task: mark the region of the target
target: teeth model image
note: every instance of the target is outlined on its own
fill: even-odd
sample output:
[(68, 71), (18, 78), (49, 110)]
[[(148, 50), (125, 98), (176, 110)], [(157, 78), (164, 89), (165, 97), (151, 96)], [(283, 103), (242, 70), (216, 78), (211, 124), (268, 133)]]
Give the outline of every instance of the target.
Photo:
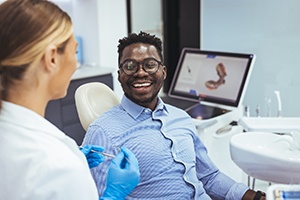
[(212, 90), (216, 90), (220, 85), (225, 84), (225, 76), (227, 75), (226, 72), (225, 65), (224, 67), (223, 63), (219, 63), (216, 67), (217, 75), (218, 73), (219, 79), (217, 81), (211, 80), (205, 82), (205, 86), (209, 89)]

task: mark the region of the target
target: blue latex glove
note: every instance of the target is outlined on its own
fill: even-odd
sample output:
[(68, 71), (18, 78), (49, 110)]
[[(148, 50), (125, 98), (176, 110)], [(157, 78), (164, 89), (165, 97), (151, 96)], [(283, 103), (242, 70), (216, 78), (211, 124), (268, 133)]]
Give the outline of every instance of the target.
[[(104, 157), (101, 153), (102, 151), (103, 153), (104, 148), (100, 146), (91, 145), (87, 145), (83, 147), (80, 147), (80, 151), (85, 155), (89, 166), (89, 168), (97, 167), (102, 161), (103, 163)], [(93, 150), (97, 152), (95, 152), (91, 151)]]
[(103, 195), (99, 200), (112, 199), (116, 199), (121, 200), (126, 198), (137, 185), (140, 180), (140, 174), (139, 170), (138, 161), (134, 154), (131, 151), (124, 147), (122, 147), (120, 152), (112, 161), (109, 168), (107, 180), (106, 189)]

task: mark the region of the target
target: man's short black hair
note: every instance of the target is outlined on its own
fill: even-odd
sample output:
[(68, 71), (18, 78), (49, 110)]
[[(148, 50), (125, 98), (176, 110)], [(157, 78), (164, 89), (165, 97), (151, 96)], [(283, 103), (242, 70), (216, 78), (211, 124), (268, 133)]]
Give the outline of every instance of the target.
[(130, 33), (128, 37), (125, 37), (119, 40), (118, 51), (119, 55), (118, 60), (120, 64), (120, 59), (121, 59), (124, 48), (132, 44), (137, 43), (142, 43), (149, 44), (155, 46), (162, 62), (163, 62), (162, 49), (162, 43), (161, 39), (155, 36), (156, 35), (151, 35), (148, 33), (142, 31), (138, 34), (134, 33)]

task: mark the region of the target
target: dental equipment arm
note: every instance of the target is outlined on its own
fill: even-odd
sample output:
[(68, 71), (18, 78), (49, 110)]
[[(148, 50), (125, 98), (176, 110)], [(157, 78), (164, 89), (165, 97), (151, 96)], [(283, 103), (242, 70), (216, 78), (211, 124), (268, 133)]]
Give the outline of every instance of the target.
[(87, 145), (83, 147), (81, 147), (79, 148), (81, 152), (85, 155), (90, 169), (96, 167), (102, 162), (103, 162), (104, 158), (103, 153), (101, 155), (101, 152), (103, 152), (104, 148), (100, 146), (91, 145)]
[(126, 198), (137, 185), (140, 180), (140, 174), (139, 170), (138, 161), (134, 154), (131, 151), (124, 147), (122, 147), (120, 152), (112, 161), (110, 165), (107, 178), (106, 189), (103, 195), (99, 200), (122, 200)]

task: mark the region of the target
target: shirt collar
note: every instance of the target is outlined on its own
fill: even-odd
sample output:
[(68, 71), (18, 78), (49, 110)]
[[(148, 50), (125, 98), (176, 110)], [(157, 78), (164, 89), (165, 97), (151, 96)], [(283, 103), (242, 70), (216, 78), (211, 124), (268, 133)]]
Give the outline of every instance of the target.
[[(121, 104), (124, 109), (127, 112), (134, 118), (136, 119), (137, 118), (146, 110), (151, 110), (148, 108), (146, 108), (135, 103), (129, 99), (124, 95), (123, 96), (121, 100)], [(159, 111), (167, 112), (168, 114), (168, 110), (165, 103), (164, 103), (160, 97), (158, 97), (158, 102), (156, 107), (154, 111), (154, 112)]]

